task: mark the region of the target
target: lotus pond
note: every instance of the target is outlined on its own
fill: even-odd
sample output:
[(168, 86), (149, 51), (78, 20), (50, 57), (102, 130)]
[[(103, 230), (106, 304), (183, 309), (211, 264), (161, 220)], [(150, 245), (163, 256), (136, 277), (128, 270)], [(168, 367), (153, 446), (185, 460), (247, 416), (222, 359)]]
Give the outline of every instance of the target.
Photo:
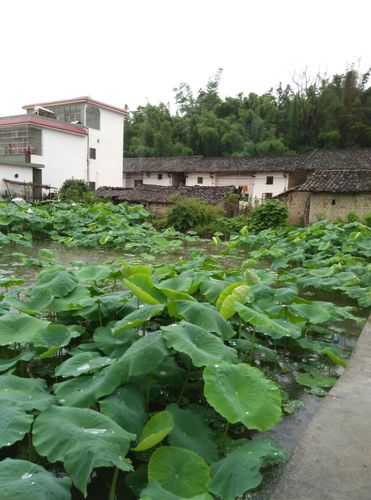
[[(256, 493), (266, 471), (286, 460), (288, 453), (271, 439), (283, 418), (299, 410), (301, 392), (323, 397), (346, 365), (351, 342), (344, 340), (344, 330), (359, 332), (371, 302), (370, 229), (359, 223), (346, 224), (321, 222), (307, 228), (267, 230), (255, 235), (242, 231), (226, 243), (214, 238), (212, 255), (203, 248), (189, 249), (185, 259), (182, 254), (184, 245), (193, 245), (198, 238), (169, 231), (160, 234), (152, 228), (142, 207), (135, 207), (133, 219), (130, 207), (99, 204), (100, 208), (61, 204), (38, 207), (24, 203), (0, 205), (0, 241), (4, 258), (0, 271), (1, 298), (0, 307), (0, 447), (0, 498), (87, 499), (234, 499)], [(12, 243), (31, 245), (32, 239), (52, 239), (60, 245), (94, 248), (88, 256), (81, 250), (68, 262), (61, 263), (50, 249), (14, 251)], [(116, 247), (128, 252), (141, 251), (135, 255), (116, 255)], [(104, 255), (101, 248), (112, 248)]]

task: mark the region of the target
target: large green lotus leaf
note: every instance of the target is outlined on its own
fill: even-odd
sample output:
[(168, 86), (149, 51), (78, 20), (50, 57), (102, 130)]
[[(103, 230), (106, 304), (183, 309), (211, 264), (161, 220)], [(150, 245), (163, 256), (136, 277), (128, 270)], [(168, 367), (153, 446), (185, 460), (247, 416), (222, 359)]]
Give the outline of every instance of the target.
[(71, 500), (70, 490), (73, 482), (67, 477), (61, 478), (57, 478), (52, 474), (39, 465), (23, 460), (16, 460), (8, 458), (0, 462), (0, 495), (4, 500), (8, 499), (21, 500)]
[(177, 313), (186, 321), (201, 327), (209, 332), (213, 332), (221, 335), (224, 340), (232, 338), (236, 334), (230, 325), (211, 304), (186, 301), (177, 301), (175, 304)]
[(187, 300), (196, 301), (190, 294), (194, 288), (193, 283), (193, 279), (189, 276), (180, 275), (170, 279), (164, 280), (157, 284), (157, 288), (168, 298), (172, 300)]
[(260, 370), (247, 364), (242, 363), (237, 365), (223, 364), (215, 364), (204, 369), (203, 376), (205, 382), (204, 393), (207, 400), (211, 406), (231, 423), (242, 422), (247, 428), (259, 430), (263, 432), (269, 429), (279, 421), (281, 414), (281, 394), (279, 389), (271, 380), (267, 379)]
[(331, 311), (320, 305), (315, 302), (310, 304), (304, 303), (295, 303), (288, 306), (293, 312), (302, 316), (309, 322), (314, 324), (321, 323), (328, 321), (332, 317)]
[(168, 351), (163, 340), (161, 332), (152, 332), (134, 342), (119, 360), (118, 362), (122, 368), (122, 383), (127, 382), (129, 378), (144, 375), (150, 373), (155, 372), (157, 367), (168, 354)]
[(15, 404), (11, 401), (7, 400), (4, 401), (0, 401), (0, 447), (8, 446), (22, 439), (27, 432), (29, 432), (34, 417), (28, 414), (20, 407)]
[(232, 293), (234, 289), (244, 284), (244, 283), (240, 281), (241, 282), (235, 282), (228, 285), (219, 295), (216, 301), (216, 306), (219, 311), (221, 306), (226, 298), (227, 297)]
[(93, 338), (98, 348), (105, 354), (114, 357), (120, 357), (134, 342), (140, 338), (138, 332), (131, 330), (124, 330), (123, 332), (112, 335), (112, 328), (116, 322), (110, 322), (107, 326), (99, 327), (95, 330)]
[(336, 382), (336, 377), (324, 375), (316, 373), (300, 373), (296, 375), (295, 379), (298, 384), (306, 386), (312, 389), (323, 388), (329, 388), (333, 386)]
[(0, 318), (0, 345), (3, 346), (15, 343), (31, 343), (39, 331), (47, 326), (48, 323), (28, 315), (12, 313), (5, 313)]
[(86, 299), (82, 299), (74, 304), (72, 314), (73, 316), (82, 317), (87, 320), (102, 323), (103, 319), (109, 321), (113, 318), (118, 317), (122, 317), (132, 312), (137, 309), (137, 299), (134, 297), (132, 301), (128, 301), (128, 292), (98, 295)]
[(148, 275), (138, 273), (130, 276), (130, 279), (123, 279), (125, 286), (129, 289), (142, 301), (149, 304), (157, 304), (166, 302), (166, 298), (154, 285), (151, 279)]
[(101, 412), (109, 417), (126, 430), (134, 434), (139, 435), (143, 427), (147, 417), (145, 409), (145, 400), (143, 395), (136, 386), (130, 385), (119, 387), (110, 397), (99, 401)]
[(75, 289), (64, 297), (54, 298), (50, 305), (50, 309), (54, 311), (54, 312), (58, 312), (72, 310), (76, 307), (79, 307), (76, 305), (80, 300), (88, 298), (91, 296), (89, 289), (86, 287), (81, 285), (77, 285)]
[(53, 386), (55, 394), (59, 402), (66, 406), (88, 407), (94, 403), (100, 398), (111, 394), (121, 383), (122, 373), (122, 368), (116, 361), (116, 363), (103, 369), (92, 375), (83, 375), (67, 381), (58, 383)]
[(167, 439), (171, 445), (189, 449), (202, 456), (209, 463), (214, 462), (218, 456), (218, 449), (216, 444), (214, 435), (201, 415), (190, 410), (185, 409), (181, 409), (175, 404), (170, 404), (166, 409), (171, 413), (174, 423), (174, 427)]
[(140, 308), (126, 316), (126, 317), (119, 321), (113, 326), (112, 333), (114, 335), (128, 329), (136, 328), (149, 321), (153, 317), (161, 313), (164, 309), (164, 305), (160, 304), (154, 305), (143, 305), (138, 307)]
[(291, 309), (290, 305), (279, 305), (281, 304), (265, 309), (265, 312), (274, 317), (274, 319), (279, 321), (283, 319), (286, 323), (290, 323), (296, 325), (302, 328), (306, 325), (307, 321), (304, 317)]
[(13, 358), (3, 359), (0, 360), (0, 373), (6, 371), (14, 366), (15, 366), (18, 361), (29, 361), (35, 356), (34, 352), (29, 350), (25, 350)]
[[(52, 463), (59, 461), (64, 462), (66, 470), (72, 477), (74, 482), (82, 492), (86, 494), (86, 486), (88, 478), (93, 468), (114, 466), (124, 470), (131, 470), (124, 458), (130, 446), (130, 441), (136, 437), (123, 429), (108, 417), (98, 412), (87, 409), (54, 406), (48, 410), (42, 413), (36, 418), (33, 428), (33, 445), (39, 454), (46, 457)], [(60, 432), (56, 432), (59, 428)]]
[(40, 330), (34, 339), (34, 345), (48, 347), (62, 347), (68, 345), (72, 337), (70, 328), (62, 324), (55, 324), (50, 324), (44, 328)]
[(240, 302), (244, 302), (250, 288), (249, 286), (244, 284), (234, 283), (227, 288), (219, 297), (216, 305), (224, 319), (228, 320), (235, 314), (236, 310), (234, 305), (236, 301)]
[(224, 500), (233, 500), (241, 495), (248, 490), (256, 487), (260, 484), (262, 477), (260, 470), (265, 465), (272, 465), (286, 459), (286, 456), (282, 449), (270, 443), (259, 440), (255, 440), (234, 450), (223, 459), (211, 465), (212, 475), (212, 479), (207, 485), (210, 492)]
[(157, 285), (158, 288), (171, 289), (175, 291), (181, 291), (189, 293), (192, 287), (193, 283), (193, 279), (189, 276), (180, 275), (175, 277), (163, 280)]
[(173, 428), (174, 422), (171, 413), (165, 410), (153, 415), (145, 425), (143, 429), (139, 438), (139, 442), (135, 448), (133, 448), (134, 451), (141, 452), (149, 449), (161, 442), (171, 431)]
[(33, 287), (33, 294), (40, 290), (40, 289), (49, 288), (51, 292), (54, 297), (64, 297), (74, 290), (77, 286), (78, 282), (77, 278), (71, 273), (66, 271), (64, 267), (59, 265), (55, 265), (57, 266), (52, 266), (40, 272), (37, 278), (37, 283)]
[(93, 351), (78, 354), (68, 359), (58, 366), (55, 372), (55, 376), (70, 377), (77, 377), (79, 376), (109, 365), (113, 364), (116, 360), (108, 357), (102, 357), (97, 353)]
[(36, 410), (43, 411), (55, 402), (55, 398), (47, 390), (47, 386), (45, 381), (41, 379), (22, 378), (17, 376), (4, 374), (0, 376), (0, 401), (11, 401), (15, 403), (20, 407), (26, 411)]
[(49, 288), (45, 288), (36, 291), (33, 295), (31, 300), (27, 302), (19, 300), (15, 297), (13, 293), (6, 294), (3, 301), (10, 306), (24, 313), (33, 315), (41, 311), (51, 304), (53, 296)]
[(104, 281), (111, 275), (112, 271), (111, 267), (102, 265), (87, 264), (79, 268), (75, 273), (76, 277), (81, 281), (93, 281), (99, 283)]
[(185, 498), (186, 497), (181, 497), (170, 492), (166, 490), (160, 485), (158, 481), (151, 481), (147, 486), (141, 493), (140, 500), (212, 500), (212, 497), (207, 493), (203, 493), (199, 495), (194, 496)]
[(291, 302), (298, 296), (298, 290), (294, 288), (284, 287), (283, 288), (279, 288), (275, 289), (274, 290), (275, 299), (280, 303), (284, 303)]
[(186, 374), (186, 370), (180, 367), (176, 360), (175, 356), (166, 356), (157, 367), (155, 372), (151, 373), (151, 381), (150, 388), (157, 391), (159, 395), (161, 391), (164, 387), (170, 387), (179, 389), (183, 385)]
[(298, 325), (291, 324), (282, 320), (275, 320), (263, 313), (243, 305), (239, 302), (235, 302), (235, 306), (236, 310), (242, 319), (255, 327), (258, 332), (266, 333), (275, 339), (286, 337), (297, 338), (301, 336), (301, 329)]
[(187, 498), (202, 494), (207, 492), (206, 485), (210, 478), (210, 471), (206, 462), (198, 455), (192, 451), (186, 449), (173, 446), (168, 446), (160, 448), (153, 453), (148, 464), (148, 477), (149, 481), (158, 481), (161, 486), (166, 490), (178, 496)]
[(176, 325), (161, 327), (162, 333), (169, 348), (173, 348), (178, 351), (187, 354), (191, 359), (193, 364), (198, 367), (205, 366), (223, 360), (233, 363), (237, 361), (237, 352), (233, 349), (225, 345), (221, 339), (210, 333), (205, 329), (193, 324), (182, 321)]
[(200, 288), (201, 293), (203, 294), (210, 303), (215, 303), (220, 295), (230, 283), (226, 281), (222, 280), (218, 280), (210, 277), (205, 276), (201, 283)]

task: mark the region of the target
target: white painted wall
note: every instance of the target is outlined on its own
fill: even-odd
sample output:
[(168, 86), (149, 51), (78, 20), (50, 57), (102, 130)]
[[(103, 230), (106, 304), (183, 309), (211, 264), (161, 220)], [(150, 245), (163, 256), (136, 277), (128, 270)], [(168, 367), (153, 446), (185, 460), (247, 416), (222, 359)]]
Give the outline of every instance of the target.
[[(33, 169), (29, 167), (21, 167), (14, 165), (6, 165), (0, 164), (0, 196), (5, 195), (5, 191), (7, 190), (7, 186), (3, 180), (4, 178), (21, 182), (32, 182), (33, 176)], [(17, 194), (23, 196), (25, 187), (19, 185), (9, 184), (8, 186), (12, 194)], [(15, 178), (15, 174), (18, 174), (18, 178)]]
[(123, 162), (123, 147), (124, 119), (123, 115), (116, 112), (100, 108), (100, 130), (93, 129), (89, 128), (89, 148), (96, 148), (96, 159), (90, 159), (90, 173), (89, 180), (96, 183), (96, 187), (105, 186), (119, 187), (123, 186), (123, 178), (122, 174)]
[[(152, 172), (147, 175), (145, 172), (143, 175), (143, 184), (148, 185), (168, 186), (166, 187), (172, 186), (172, 179), (171, 175), (170, 178), (167, 173), (157, 172)], [(162, 174), (162, 179), (158, 179), (158, 174)]]
[(42, 172), (42, 183), (46, 184), (59, 188), (67, 178), (81, 179), (86, 180), (87, 176), (87, 136), (76, 135), (56, 130), (43, 129), (42, 133), (43, 155), (32, 155), (31, 159), (33, 163), (42, 163), (45, 167)]
[[(288, 182), (288, 176), (284, 178), (284, 174), (281, 172), (266, 172), (262, 173), (257, 173), (254, 178), (252, 187), (251, 192), (252, 197), (260, 199), (263, 197), (263, 193), (272, 193), (272, 197), (273, 196), (277, 195), (287, 190)], [(273, 184), (266, 184), (267, 176), (273, 176)]]
[(234, 173), (236, 174), (231, 174), (218, 173), (216, 176), (216, 186), (233, 186), (237, 187), (242, 186), (248, 186), (248, 192), (250, 192), (252, 187), (253, 181), (253, 176), (248, 174), (242, 174)]
[(137, 174), (124, 174), (123, 187), (128, 188), (134, 188), (135, 186), (135, 181), (142, 181), (143, 183), (143, 174), (139, 173)]
[[(206, 186), (215, 186), (215, 177), (213, 174), (202, 172), (194, 172), (186, 174), (186, 181), (185, 185), (188, 186), (193, 186), (197, 185)], [(203, 179), (203, 183), (201, 184), (198, 183), (198, 177), (202, 177)]]

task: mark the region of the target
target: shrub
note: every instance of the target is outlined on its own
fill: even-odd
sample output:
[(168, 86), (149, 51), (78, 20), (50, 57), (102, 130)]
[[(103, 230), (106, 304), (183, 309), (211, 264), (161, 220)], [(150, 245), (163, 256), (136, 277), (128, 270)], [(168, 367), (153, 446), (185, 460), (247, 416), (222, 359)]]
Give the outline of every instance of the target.
[(58, 193), (60, 201), (81, 202), (84, 200), (84, 196), (89, 194), (89, 189), (88, 185), (85, 181), (81, 180), (73, 179), (67, 179), (62, 185)]
[(353, 212), (349, 212), (346, 217), (346, 219), (348, 223), (355, 222), (360, 222), (360, 218)]
[(228, 217), (233, 217), (237, 215), (239, 211), (239, 205), (240, 195), (236, 193), (230, 192), (224, 197), (224, 206), (227, 218)]
[(221, 209), (197, 199), (193, 198), (186, 199), (184, 198), (173, 198), (174, 206), (169, 211), (167, 215), (167, 225), (171, 226), (180, 231), (192, 229), (200, 225), (212, 223), (218, 219), (222, 213)]
[(369, 213), (367, 213), (364, 217), (364, 224), (368, 226), (369, 227), (371, 227), (371, 212)]
[(276, 199), (272, 199), (256, 207), (252, 210), (248, 225), (250, 230), (254, 232), (258, 232), (262, 230), (270, 228), (274, 228), (286, 225), (288, 217), (288, 210), (286, 205), (282, 202)]

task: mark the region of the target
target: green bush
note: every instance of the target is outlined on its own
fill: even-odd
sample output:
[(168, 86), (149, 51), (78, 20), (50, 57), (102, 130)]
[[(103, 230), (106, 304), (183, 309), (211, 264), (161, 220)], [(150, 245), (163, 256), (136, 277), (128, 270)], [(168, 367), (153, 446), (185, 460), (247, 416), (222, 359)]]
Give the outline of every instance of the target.
[(92, 201), (92, 195), (95, 199), (95, 195), (89, 190), (88, 184), (83, 180), (71, 179), (67, 179), (62, 185), (58, 193), (59, 198), (61, 201), (78, 202), (83, 202), (88, 203)]
[(349, 212), (346, 217), (346, 219), (348, 223), (355, 222), (360, 222), (360, 218), (353, 212)]
[(288, 217), (288, 210), (286, 205), (282, 202), (276, 199), (271, 199), (256, 207), (252, 210), (248, 225), (250, 230), (254, 232), (258, 232), (270, 228), (274, 228), (286, 225)]
[(214, 223), (222, 214), (221, 209), (197, 199), (193, 198), (186, 199), (184, 198), (173, 198), (174, 206), (169, 211), (167, 215), (167, 225), (181, 231), (193, 229), (197, 226)]
[(364, 224), (368, 226), (369, 227), (371, 227), (371, 212), (369, 213), (367, 213), (364, 217)]

